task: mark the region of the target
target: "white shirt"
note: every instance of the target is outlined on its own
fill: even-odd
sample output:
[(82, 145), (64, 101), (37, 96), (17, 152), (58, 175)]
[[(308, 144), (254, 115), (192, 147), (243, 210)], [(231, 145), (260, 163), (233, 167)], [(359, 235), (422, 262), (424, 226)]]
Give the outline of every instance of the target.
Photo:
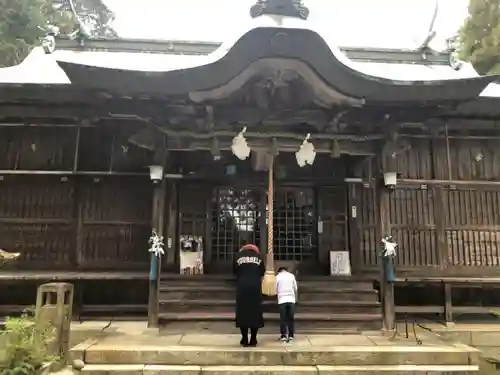
[(276, 282), (276, 289), (278, 300), (278, 304), (289, 303), (296, 303), (297, 294), (297, 290), (298, 290), (295, 276), (291, 273), (286, 271), (282, 271), (277, 275)]

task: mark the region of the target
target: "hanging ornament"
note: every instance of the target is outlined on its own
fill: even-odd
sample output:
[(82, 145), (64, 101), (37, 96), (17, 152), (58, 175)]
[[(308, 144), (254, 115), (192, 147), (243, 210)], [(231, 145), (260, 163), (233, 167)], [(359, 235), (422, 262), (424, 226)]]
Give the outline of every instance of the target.
[(381, 241), (384, 247), (382, 256), (387, 257), (395, 257), (396, 255), (396, 250), (397, 244), (394, 240), (392, 236), (385, 236)]
[(165, 254), (164, 251), (164, 244), (163, 240), (164, 240), (163, 236), (159, 236), (155, 230), (153, 230), (152, 233), (151, 237), (149, 239), (150, 249), (149, 247), (149, 252), (153, 254), (157, 257), (159, 257)]

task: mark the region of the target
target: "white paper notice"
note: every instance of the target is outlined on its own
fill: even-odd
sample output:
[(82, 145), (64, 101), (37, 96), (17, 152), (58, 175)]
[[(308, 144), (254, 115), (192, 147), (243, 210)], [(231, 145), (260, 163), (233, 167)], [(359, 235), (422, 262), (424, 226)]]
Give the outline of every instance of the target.
[(347, 276), (351, 276), (351, 268), (349, 255), (349, 251), (330, 251), (330, 272), (333, 277), (333, 275), (340, 276), (338, 275)]
[(179, 256), (180, 264), (180, 273), (187, 275), (198, 275), (203, 274), (203, 238), (199, 236), (185, 235), (180, 236), (180, 252)]

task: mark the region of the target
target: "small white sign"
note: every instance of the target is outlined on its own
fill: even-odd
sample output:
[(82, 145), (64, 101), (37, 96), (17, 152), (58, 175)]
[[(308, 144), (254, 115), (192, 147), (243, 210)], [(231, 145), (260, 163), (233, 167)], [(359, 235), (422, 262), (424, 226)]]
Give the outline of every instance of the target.
[(203, 239), (201, 236), (185, 235), (180, 235), (180, 273), (187, 275), (198, 275), (203, 274)]
[(348, 251), (330, 251), (330, 272), (332, 276), (351, 276), (351, 269), (349, 253)]

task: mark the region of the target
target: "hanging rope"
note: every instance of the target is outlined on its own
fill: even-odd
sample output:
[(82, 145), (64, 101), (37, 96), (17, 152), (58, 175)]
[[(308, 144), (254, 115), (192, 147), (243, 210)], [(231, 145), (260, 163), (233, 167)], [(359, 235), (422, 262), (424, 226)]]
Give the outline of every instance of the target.
[(268, 198), (267, 217), (268, 225), (267, 251), (266, 262), (266, 269), (262, 284), (262, 293), (268, 296), (272, 296), (276, 295), (276, 278), (274, 266), (273, 239), (273, 212), (274, 202), (273, 195), (274, 197), (273, 175), (274, 155), (271, 154), (268, 175), (268, 192), (267, 190)]
[(274, 195), (273, 172), (274, 157), (271, 156), (271, 159), (268, 174), (268, 219), (268, 230), (267, 251), (267, 255), (266, 270), (274, 271), (273, 237), (273, 221)]

